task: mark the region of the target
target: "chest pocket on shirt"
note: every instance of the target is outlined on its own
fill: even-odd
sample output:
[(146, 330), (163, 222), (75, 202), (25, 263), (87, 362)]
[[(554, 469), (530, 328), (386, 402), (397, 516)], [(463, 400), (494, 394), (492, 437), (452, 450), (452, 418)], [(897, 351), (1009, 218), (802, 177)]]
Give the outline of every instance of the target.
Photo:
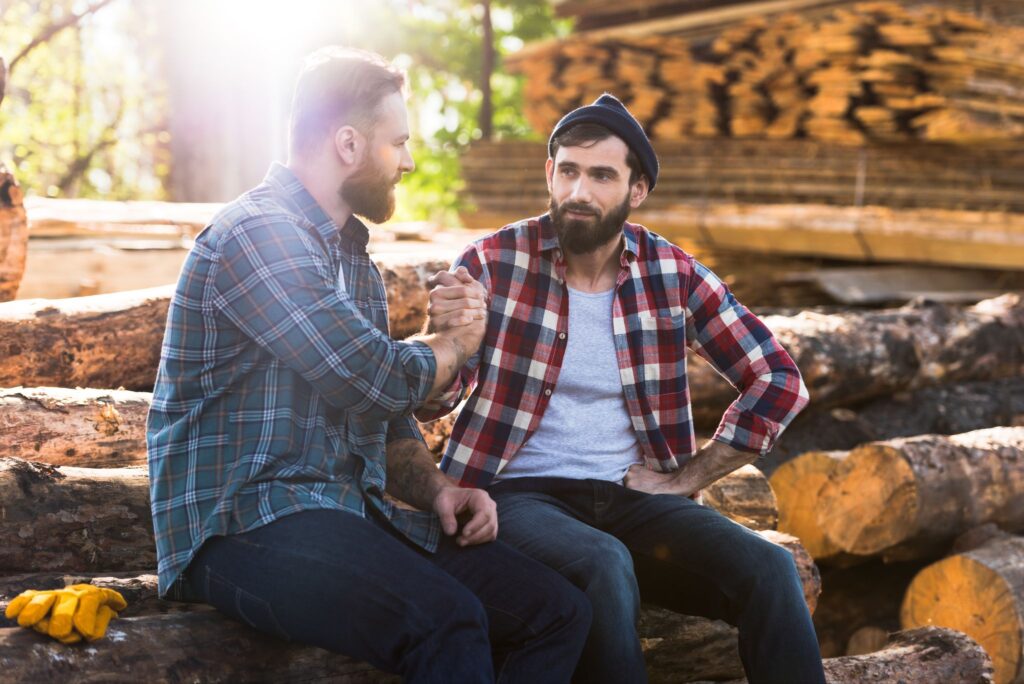
[(685, 390), (685, 373), (686, 339), (685, 335), (686, 319), (685, 312), (674, 315), (658, 316), (642, 315), (638, 317), (642, 341), (640, 373), (646, 395), (654, 408), (658, 408), (667, 395), (675, 395)]

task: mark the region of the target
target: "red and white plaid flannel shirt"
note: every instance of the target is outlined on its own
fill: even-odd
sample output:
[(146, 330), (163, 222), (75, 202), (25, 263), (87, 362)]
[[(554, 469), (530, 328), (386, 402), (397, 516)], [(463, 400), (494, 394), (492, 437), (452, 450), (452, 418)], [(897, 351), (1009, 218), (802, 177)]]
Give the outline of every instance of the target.
[[(741, 450), (766, 453), (785, 427), (808, 402), (808, 394), (795, 363), (760, 320), (740, 304), (713, 273), (681, 249), (641, 225), (624, 224), (625, 242), (613, 305), (613, 336), (627, 409), (648, 467), (661, 472), (675, 470), (696, 452), (686, 368), (687, 345), (709, 362), (739, 390), (739, 397), (726, 411), (713, 438)], [(568, 306), (565, 284), (565, 261), (548, 215), (517, 222), (470, 244), (451, 267), (464, 266), (489, 292), (488, 326), (483, 345), (445, 394), (416, 413), (421, 420), (431, 420), (452, 411), (467, 389), (471, 395), (458, 417), (440, 467), (463, 486), (486, 487), (538, 427), (558, 377), (567, 342)]]

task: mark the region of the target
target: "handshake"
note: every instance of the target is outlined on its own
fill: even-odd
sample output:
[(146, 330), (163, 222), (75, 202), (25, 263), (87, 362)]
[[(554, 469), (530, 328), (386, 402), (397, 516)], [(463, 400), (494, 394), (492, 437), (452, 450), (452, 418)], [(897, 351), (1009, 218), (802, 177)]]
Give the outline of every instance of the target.
[(118, 591), (86, 584), (76, 584), (62, 589), (41, 591), (28, 590), (15, 597), (7, 607), (4, 615), (9, 619), (16, 619), (19, 625), (48, 635), (67, 645), (83, 640), (94, 641), (104, 636), (109, 622), (121, 610), (128, 606), (125, 600)]
[[(428, 317), (425, 332), (441, 344), (426, 341), (434, 350), (436, 354), (440, 351), (439, 346), (447, 346), (454, 351), (456, 370), (479, 348), (485, 335), (488, 309), (487, 290), (471, 276), (465, 267), (460, 267), (452, 272), (439, 272), (427, 279), (430, 290), (428, 306)], [(438, 356), (439, 361), (448, 359), (448, 355), (443, 353)], [(443, 367), (449, 364), (439, 363)]]

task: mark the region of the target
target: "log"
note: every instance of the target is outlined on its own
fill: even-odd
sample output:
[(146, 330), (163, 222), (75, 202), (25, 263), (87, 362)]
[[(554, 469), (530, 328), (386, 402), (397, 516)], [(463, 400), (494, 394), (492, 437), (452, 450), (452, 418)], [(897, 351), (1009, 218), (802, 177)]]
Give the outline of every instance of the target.
[[(925, 434), (957, 434), (990, 427), (1024, 425), (1024, 375), (996, 380), (946, 384), (909, 391), (875, 399), (856, 406), (830, 409), (812, 407), (799, 415), (777, 441), (771, 452), (757, 462), (758, 467), (773, 477), (783, 464), (809, 451), (849, 450), (866, 442)], [(778, 497), (778, 488), (773, 482)]]
[[(897, 682), (901, 684), (933, 684), (937, 682), (954, 682), (966, 684), (993, 684), (993, 663), (982, 647), (968, 636), (958, 631), (936, 627), (922, 627), (892, 634), (886, 647), (874, 653), (825, 659), (823, 663), (827, 682), (831, 684), (861, 684), (867, 682)], [(730, 680), (727, 684), (744, 684), (745, 679)]]
[(754, 465), (746, 465), (713, 483), (702, 491), (703, 503), (717, 510), (727, 517), (751, 529), (758, 530), (776, 530), (779, 520), (779, 511), (775, 495), (766, 477)]
[(16, 387), (12, 389), (0, 389), (0, 424), (3, 428), (5, 455), (55, 465), (65, 465), (98, 468), (146, 465), (146, 417), (151, 401), (150, 393), (109, 390)]
[(185, 681), (222, 682), (252, 681), (373, 683), (401, 681), (398, 677), (377, 671), (369, 665), (316, 647), (296, 645), (261, 633), (218, 614), (212, 608), (200, 611), (118, 619), (111, 623), (104, 640), (91, 647), (67, 648), (47, 637), (19, 627), (0, 628), (0, 667), (9, 681), (116, 682), (132, 683), (141, 681), (170, 684)]
[[(57, 300), (21, 300), (0, 305), (0, 386), (40, 386), (151, 389), (154, 381), (166, 322), (167, 310), (173, 285), (150, 289)], [(439, 270), (446, 270), (449, 262), (434, 260), (421, 262), (390, 260), (379, 266), (387, 288), (392, 334), (399, 339), (418, 332), (425, 320), (427, 299), (426, 278)]]
[[(155, 550), (149, 504), (149, 479), (145, 468), (97, 468), (59, 467), (12, 458), (0, 458), (0, 501), (4, 501), (4, 514), (0, 519), (0, 572), (22, 573), (31, 571), (80, 572), (144, 570), (155, 565)], [(820, 591), (820, 580), (812, 560), (795, 538), (765, 530), (767, 538), (786, 547), (793, 553), (803, 578), (809, 605), (813, 606)], [(757, 477), (748, 477), (745, 481), (759, 482)]]
[(891, 557), (926, 557), (969, 529), (990, 522), (1012, 531), (1024, 528), (1024, 427), (979, 430), (954, 436), (928, 435), (871, 443), (851, 451), (821, 489), (821, 498), (829, 504), (819, 509), (816, 520), (827, 538), (842, 550), (859, 555), (885, 554)]
[[(995, 379), (1024, 375), (1024, 301), (1017, 295), (1005, 295), (964, 308), (941, 305), (914, 305), (898, 309), (830, 314), (804, 312), (795, 316), (765, 316), (761, 318), (798, 364), (815, 406), (826, 406), (856, 402), (909, 389), (948, 382)], [(737, 397), (735, 389), (702, 360), (691, 365), (689, 377), (696, 424), (703, 426), (716, 424), (727, 407)]]
[(24, 272), (28, 240), (28, 227), (22, 191), (14, 177), (3, 164), (0, 164), (0, 302), (14, 300)]
[(781, 465), (772, 475), (769, 482), (778, 503), (778, 524), (781, 531), (799, 538), (810, 555), (818, 562), (840, 554), (841, 550), (827, 539), (817, 523), (816, 513), (822, 502), (820, 491), (827, 481), (829, 476), (849, 453), (842, 451), (812, 451), (803, 454)]
[[(64, 574), (50, 572), (0, 577), (0, 612), (14, 596), (26, 589), (57, 588), (77, 583), (87, 583), (116, 589), (125, 596), (128, 606), (111, 626), (110, 641), (93, 651), (111, 651), (110, 659), (73, 661), (64, 676), (75, 673), (103, 674), (103, 681), (121, 681), (112, 676), (119, 671), (109, 665), (123, 658), (132, 660), (140, 668), (138, 681), (165, 681), (149, 677), (149, 669), (158, 665), (139, 657), (153, 644), (149, 635), (158, 630), (196, 631), (204, 637), (189, 646), (196, 659), (188, 675), (203, 681), (216, 681), (215, 674), (223, 672), (224, 681), (245, 680), (248, 672), (231, 659), (216, 663), (216, 652), (225, 642), (229, 648), (239, 638), (255, 639), (254, 645), (270, 645), (273, 656), (264, 663), (270, 673), (292, 676), (284, 667), (297, 658), (305, 660), (317, 652), (323, 673), (310, 672), (311, 682), (332, 676), (330, 667), (339, 662), (354, 667), (354, 661), (341, 661), (325, 652), (266, 638), (211, 611), (204, 605), (163, 601), (157, 598), (156, 576), (151, 574), (133, 576), (128, 573), (100, 575)], [(709, 677), (722, 678), (743, 675), (738, 653), (736, 630), (724, 622), (683, 615), (655, 606), (643, 606), (639, 627), (641, 640), (652, 681), (687, 681)], [(45, 659), (36, 653), (60, 654), (60, 644), (51, 644), (45, 637), (25, 638), (32, 632), (14, 627), (3, 628), (4, 620), (0, 617), (0, 668), (15, 660), (31, 663), (8, 671), (33, 680)], [(764, 533), (768, 538), (793, 552), (802, 573), (812, 572), (813, 577), (805, 578), (805, 590), (812, 601), (816, 600), (818, 588), (816, 571), (796, 539), (775, 533)], [(162, 649), (175, 650), (177, 641), (170, 641)], [(118, 632), (124, 632), (125, 639), (118, 638)], [(277, 680), (277, 674), (264, 678)]]
[(103, 469), (60, 468), (13, 458), (0, 458), (0, 499), (3, 503), (3, 515), (0, 519), (0, 572), (61, 571), (65, 572), (96, 571), (146, 570), (156, 566), (155, 546), (149, 502), (148, 474), (144, 468)]
[(1024, 537), (997, 537), (978, 548), (950, 556), (923, 569), (911, 582), (901, 607), (900, 619), (904, 628), (933, 625), (959, 630), (976, 640), (992, 658), (997, 684), (1024, 681)]

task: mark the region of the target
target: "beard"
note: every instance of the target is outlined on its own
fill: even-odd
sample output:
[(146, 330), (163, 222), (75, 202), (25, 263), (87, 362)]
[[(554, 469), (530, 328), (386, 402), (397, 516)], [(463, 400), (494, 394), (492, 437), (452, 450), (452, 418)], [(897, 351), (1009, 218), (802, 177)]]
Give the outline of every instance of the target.
[(378, 166), (368, 157), (363, 162), (357, 171), (343, 182), (339, 190), (339, 195), (347, 204), (353, 213), (364, 217), (374, 223), (382, 223), (390, 219), (395, 210), (394, 186), (401, 180), (401, 171), (395, 177), (389, 178), (386, 172)]
[[(590, 253), (620, 237), (623, 224), (628, 217), (631, 209), (628, 192), (622, 203), (602, 215), (598, 209), (587, 204), (568, 202), (559, 205), (552, 196), (549, 200), (549, 210), (553, 225), (562, 248), (572, 254), (581, 255)], [(568, 219), (565, 214), (570, 211), (590, 215), (590, 219)]]

